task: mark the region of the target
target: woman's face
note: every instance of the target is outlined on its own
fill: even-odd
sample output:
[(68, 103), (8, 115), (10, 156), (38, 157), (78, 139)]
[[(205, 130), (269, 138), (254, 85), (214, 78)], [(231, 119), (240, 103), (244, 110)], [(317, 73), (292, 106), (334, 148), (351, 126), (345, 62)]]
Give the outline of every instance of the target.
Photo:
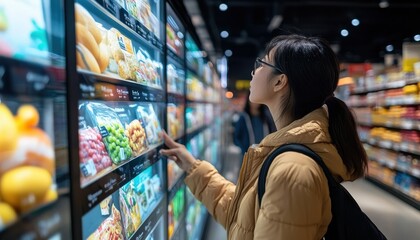
[[(251, 72), (252, 78), (250, 85), (250, 95), (249, 99), (251, 102), (263, 104), (267, 105), (268, 101), (272, 98), (272, 94), (274, 94), (272, 87), (271, 81), (274, 76), (273, 72), (273, 68), (265, 64), (261, 64), (261, 66), (255, 70), (253, 74)], [(261, 60), (267, 63), (274, 65), (273, 61), (272, 61), (268, 54)]]

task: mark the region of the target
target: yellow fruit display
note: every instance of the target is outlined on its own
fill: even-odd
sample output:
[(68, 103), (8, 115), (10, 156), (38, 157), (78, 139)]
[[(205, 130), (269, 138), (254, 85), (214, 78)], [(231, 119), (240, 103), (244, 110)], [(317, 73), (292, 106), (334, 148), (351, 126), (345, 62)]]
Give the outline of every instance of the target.
[(0, 162), (4, 160), (9, 156), (10, 152), (14, 151), (17, 145), (18, 133), (18, 129), (14, 118), (13, 115), (7, 106), (1, 103), (0, 104), (0, 140)]
[(19, 129), (23, 129), (28, 128), (35, 127), (38, 125), (39, 121), (39, 114), (37, 110), (34, 106), (27, 104), (26, 104), (19, 107), (16, 118), (17, 126), (18, 124)]
[(16, 220), (17, 216), (17, 215), (15, 211), (9, 204), (2, 202), (0, 202), (0, 230), (2, 227), (2, 225), (6, 225)]
[(52, 178), (50, 173), (46, 170), (42, 168), (33, 166), (23, 166), (12, 169), (3, 174), (0, 180), (0, 192), (4, 201), (12, 206), (19, 211), (24, 212), (33, 208), (42, 203), (51, 187), (52, 183)]

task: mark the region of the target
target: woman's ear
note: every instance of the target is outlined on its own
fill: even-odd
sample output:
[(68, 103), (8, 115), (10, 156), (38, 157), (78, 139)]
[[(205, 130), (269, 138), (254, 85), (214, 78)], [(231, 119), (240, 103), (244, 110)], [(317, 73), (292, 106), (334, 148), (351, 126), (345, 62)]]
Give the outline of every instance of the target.
[(282, 90), (285, 89), (288, 84), (288, 79), (287, 75), (283, 74), (279, 74), (274, 80), (273, 78), (273, 84), (274, 84), (273, 88), (274, 92), (277, 92)]

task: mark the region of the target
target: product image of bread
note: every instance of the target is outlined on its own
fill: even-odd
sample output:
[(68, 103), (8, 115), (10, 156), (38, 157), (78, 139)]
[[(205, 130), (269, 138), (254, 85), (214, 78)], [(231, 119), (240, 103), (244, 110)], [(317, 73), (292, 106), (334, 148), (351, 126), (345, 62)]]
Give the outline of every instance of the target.
[(87, 27), (79, 23), (76, 23), (76, 39), (77, 43), (79, 43), (83, 45), (92, 53), (95, 58), (96, 59), (100, 59), (100, 54), (99, 47), (93, 35), (89, 31)]
[(103, 42), (102, 41), (99, 45), (100, 57), (99, 62), (98, 60), (100, 71), (100, 72), (104, 72), (108, 66), (109, 64), (109, 49), (107, 45)]
[(76, 49), (76, 56), (77, 66), (83, 69), (85, 69), (91, 71), (95, 73), (101, 73), (101, 70), (97, 61), (91, 52), (82, 44), (77, 44)]

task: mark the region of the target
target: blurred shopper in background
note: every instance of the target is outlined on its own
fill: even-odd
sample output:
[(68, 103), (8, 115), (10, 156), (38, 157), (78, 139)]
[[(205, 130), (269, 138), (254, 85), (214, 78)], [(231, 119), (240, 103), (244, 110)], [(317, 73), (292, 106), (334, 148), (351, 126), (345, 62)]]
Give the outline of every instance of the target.
[(234, 127), (233, 138), (234, 144), (241, 148), (242, 156), (243, 156), (249, 147), (253, 144), (259, 143), (264, 137), (276, 130), (275, 125), (271, 116), (266, 106), (262, 104), (256, 103), (249, 101), (250, 92), (249, 91), (246, 101), (245, 106), (242, 112), (238, 113), (237, 120), (233, 123)]
[(266, 179), (265, 194), (260, 203), (257, 196), (257, 184), (261, 166), (269, 154), (280, 146), (289, 143), (304, 144), (321, 157), (337, 181), (351, 181), (364, 175), (367, 165), (366, 154), (357, 134), (355, 121), (346, 104), (333, 95), (338, 83), (339, 75), (339, 65), (336, 57), (329, 44), (318, 38), (295, 35), (282, 35), (274, 38), (267, 46), (264, 57), (256, 59), (252, 75), (249, 101), (264, 104), (269, 108), (278, 130), (267, 136), (257, 145), (252, 145), (245, 154), (237, 185), (227, 180), (208, 162), (195, 159), (183, 145), (175, 142), (164, 133), (164, 141), (168, 148), (160, 151), (174, 161), (187, 173), (185, 182), (196, 198), (204, 204), (210, 213), (227, 231), (228, 239), (244, 240), (259, 239), (273, 239), (284, 240), (295, 239), (304, 240), (308, 239), (317, 240), (322, 239), (332, 218), (328, 183), (323, 171), (314, 160), (303, 154), (295, 152), (286, 152), (277, 156), (272, 163)]

